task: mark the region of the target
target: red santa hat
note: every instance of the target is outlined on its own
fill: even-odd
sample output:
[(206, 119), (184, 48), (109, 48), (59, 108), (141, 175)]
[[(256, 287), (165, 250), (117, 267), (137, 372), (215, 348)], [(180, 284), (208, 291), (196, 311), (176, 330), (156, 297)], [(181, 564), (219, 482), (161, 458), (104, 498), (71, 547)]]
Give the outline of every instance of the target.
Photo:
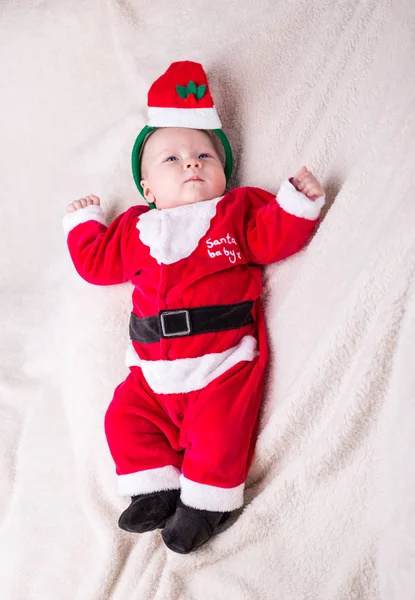
[(227, 182), (231, 175), (233, 164), (232, 151), (228, 140), (224, 132), (210, 93), (207, 77), (201, 64), (189, 61), (173, 62), (164, 74), (153, 83), (148, 93), (148, 115), (147, 124), (141, 131), (137, 137), (132, 152), (132, 169), (135, 182), (139, 191), (143, 196), (143, 190), (141, 184), (141, 154), (146, 139), (151, 132), (160, 127), (182, 127), (212, 131), (216, 134), (223, 146), (225, 154), (225, 164), (224, 169)]

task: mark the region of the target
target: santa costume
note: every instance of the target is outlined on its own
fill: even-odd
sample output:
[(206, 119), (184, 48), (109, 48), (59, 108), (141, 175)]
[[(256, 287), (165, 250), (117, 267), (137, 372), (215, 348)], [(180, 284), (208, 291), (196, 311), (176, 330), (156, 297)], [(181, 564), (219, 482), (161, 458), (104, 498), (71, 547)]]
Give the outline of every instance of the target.
[[(262, 290), (262, 265), (278, 261), (300, 251), (317, 224), (324, 197), (312, 201), (284, 180), (277, 195), (258, 188), (244, 187), (231, 190), (221, 197), (158, 211), (151, 206), (133, 206), (107, 226), (101, 207), (93, 205), (67, 214), (64, 219), (68, 247), (76, 270), (86, 281), (98, 285), (110, 285), (131, 281), (134, 287), (130, 323), (131, 343), (127, 351), (128, 378), (116, 388), (105, 418), (105, 428), (110, 450), (114, 460), (121, 494), (132, 497), (132, 507), (142, 499), (157, 498), (164, 508), (165, 517), (151, 519), (152, 502), (146, 504), (151, 525), (136, 526), (129, 517), (119, 524), (127, 530), (142, 531), (180, 521), (189, 527), (189, 515), (202, 515), (209, 526), (196, 540), (166, 544), (177, 552), (188, 552), (208, 539), (224, 514), (242, 506), (245, 481), (253, 453), (267, 357), (266, 331), (260, 298)], [(141, 193), (140, 155), (147, 137), (154, 129), (162, 127), (184, 127), (213, 131), (223, 145), (225, 156), (225, 173), (228, 181), (232, 170), (232, 153), (213, 102), (204, 70), (198, 62), (174, 63), (150, 88), (148, 96), (148, 122), (137, 138), (132, 155), (133, 176)]]

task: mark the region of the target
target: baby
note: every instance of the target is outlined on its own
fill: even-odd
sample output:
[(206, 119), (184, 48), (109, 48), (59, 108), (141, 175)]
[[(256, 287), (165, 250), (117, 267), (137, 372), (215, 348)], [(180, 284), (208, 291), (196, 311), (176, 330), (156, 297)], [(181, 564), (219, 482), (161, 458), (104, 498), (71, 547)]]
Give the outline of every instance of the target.
[[(138, 136), (133, 151), (133, 174), (138, 187), (149, 206), (134, 205), (107, 227), (98, 196), (91, 195), (70, 204), (64, 222), (69, 250), (76, 269), (85, 280), (102, 286), (131, 281), (134, 287), (129, 331), (131, 344), (127, 352), (128, 377), (116, 389), (105, 418), (105, 432), (116, 467), (121, 495), (131, 496), (131, 503), (119, 518), (119, 527), (128, 531), (141, 533), (161, 528), (165, 546), (178, 553), (188, 553), (205, 543), (230, 513), (243, 505), (244, 485), (254, 451), (265, 369), (268, 357), (265, 324), (260, 298), (262, 290), (262, 266), (299, 252), (315, 229), (325, 199), (321, 185), (305, 166), (289, 181), (284, 181), (277, 196), (258, 188), (246, 187), (224, 192), (232, 169), (232, 153), (216, 113), (202, 66), (191, 62), (173, 63), (164, 75), (155, 82), (149, 92), (149, 123)], [(224, 159), (218, 149), (216, 143), (222, 143)]]

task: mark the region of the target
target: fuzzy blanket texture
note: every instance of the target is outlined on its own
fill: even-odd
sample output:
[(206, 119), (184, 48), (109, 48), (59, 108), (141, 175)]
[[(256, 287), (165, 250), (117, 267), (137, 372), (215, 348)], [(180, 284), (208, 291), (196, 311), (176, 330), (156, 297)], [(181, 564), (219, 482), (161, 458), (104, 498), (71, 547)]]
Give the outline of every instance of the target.
[[(415, 377), (415, 285), (413, 172), (415, 155), (415, 5), (412, 0), (293, 0), (195, 0), (191, 3), (162, 0), (25, 0), (5, 0), (0, 4), (1, 140), (0, 185), (2, 219), (0, 241), (1, 296), (0, 425), (0, 596), (1, 600), (409, 600), (415, 599)], [(128, 375), (124, 360), (128, 337), (131, 285), (93, 287), (79, 278), (70, 262), (60, 221), (70, 201), (93, 192), (101, 197), (108, 220), (141, 201), (130, 172), (130, 149), (146, 118), (146, 95), (150, 84), (175, 60), (201, 61), (209, 76), (213, 97), (237, 159), (232, 185), (255, 185), (276, 192), (281, 181), (306, 164), (322, 181), (328, 200), (319, 230), (302, 253), (264, 270), (264, 299), (271, 352), (257, 448), (246, 489), (246, 505), (219, 534), (197, 552), (183, 557), (166, 550), (159, 532), (137, 536), (117, 529), (117, 518), (128, 502), (117, 496), (114, 468), (104, 437), (103, 418), (115, 386)]]

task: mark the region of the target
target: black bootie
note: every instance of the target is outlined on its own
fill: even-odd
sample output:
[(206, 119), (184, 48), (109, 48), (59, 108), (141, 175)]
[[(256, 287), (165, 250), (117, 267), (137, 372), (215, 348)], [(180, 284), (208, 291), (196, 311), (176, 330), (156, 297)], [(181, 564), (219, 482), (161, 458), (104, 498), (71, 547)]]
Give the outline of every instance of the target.
[(196, 509), (185, 505), (179, 498), (175, 514), (169, 518), (162, 533), (163, 541), (168, 548), (173, 551), (182, 554), (186, 554), (206, 543), (211, 538), (218, 526), (226, 520), (230, 513)]
[(142, 533), (151, 531), (155, 529), (164, 527), (167, 520), (176, 511), (176, 505), (180, 495), (180, 490), (166, 490), (134, 496), (131, 499), (131, 504), (121, 515), (118, 522), (120, 528), (129, 532)]

